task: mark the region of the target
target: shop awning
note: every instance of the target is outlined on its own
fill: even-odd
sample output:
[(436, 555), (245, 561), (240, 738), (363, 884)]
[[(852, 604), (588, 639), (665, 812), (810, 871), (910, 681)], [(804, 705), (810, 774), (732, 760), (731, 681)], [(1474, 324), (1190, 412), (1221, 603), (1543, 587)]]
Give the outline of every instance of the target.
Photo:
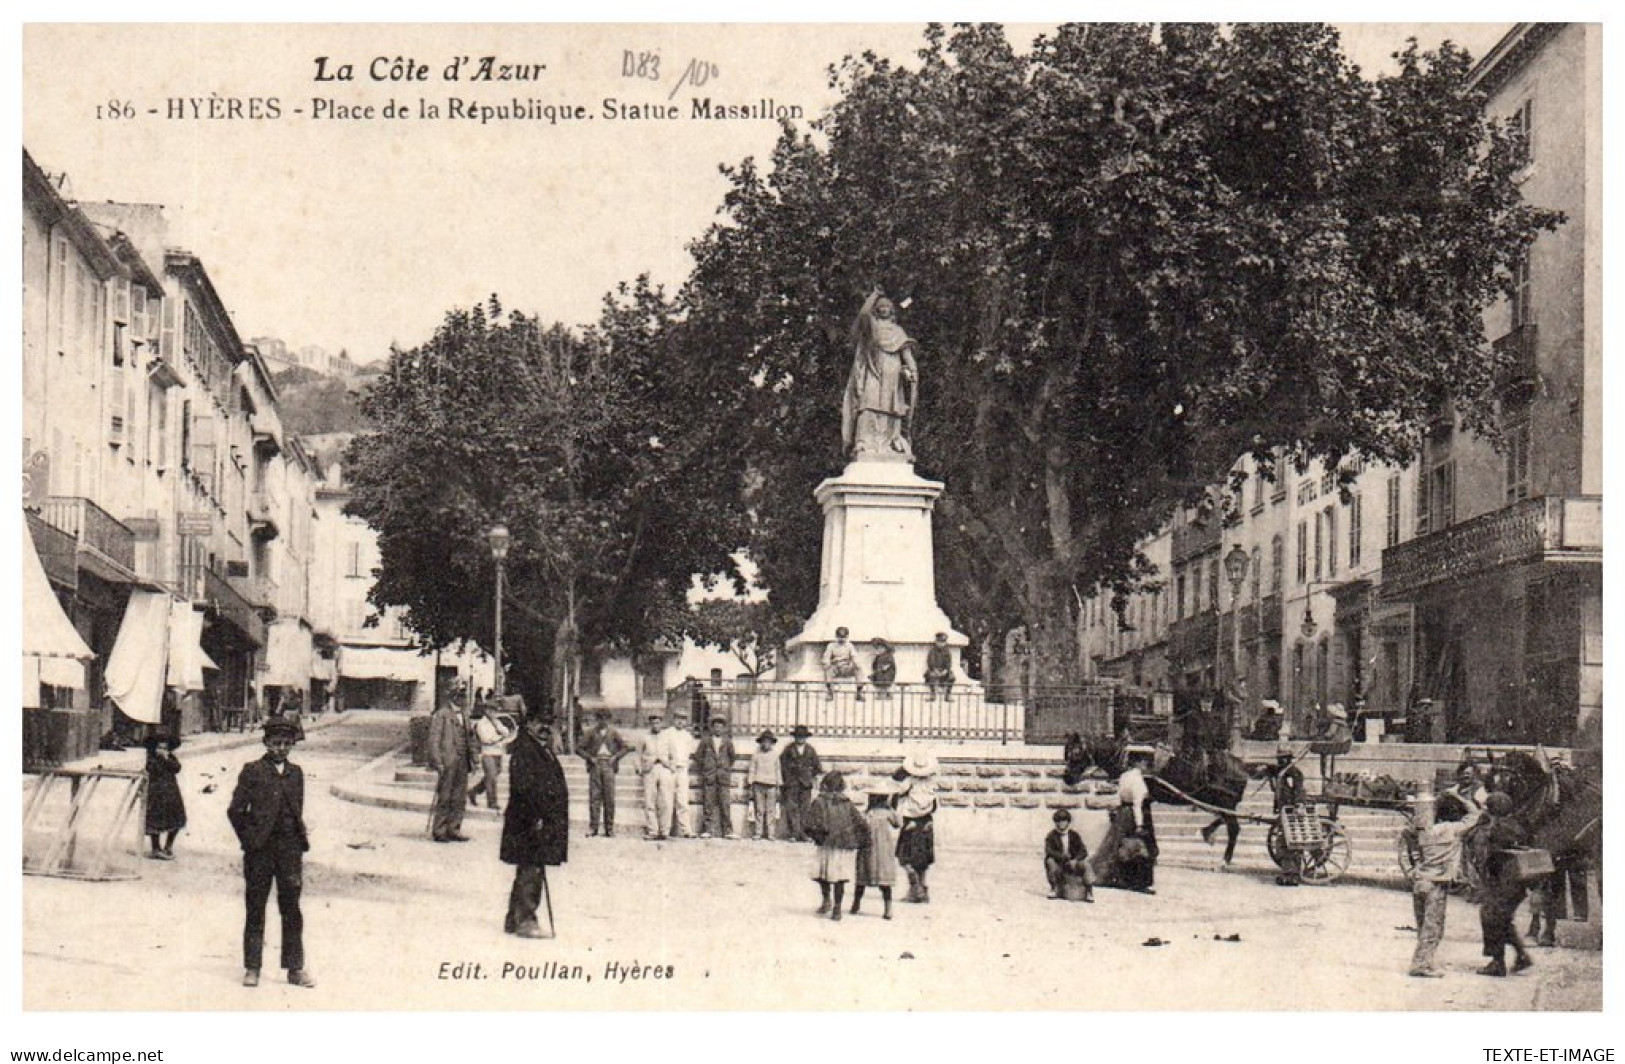
[(167, 685), (182, 691), (199, 691), (204, 689), (203, 669), (212, 666), (200, 644), (204, 617), (188, 602), (173, 599), (170, 608), (168, 637), (168, 660), (166, 676)]
[(85, 688), (84, 663), (95, 656), (65, 614), (51, 587), (26, 522), (25, 535), (23, 596), (24, 600), (23, 633), (23, 704), (25, 708), (37, 708), (41, 705), (40, 684), (81, 689)]
[(358, 647), (342, 646), (339, 652), (338, 672), (340, 676), (356, 679), (382, 679), (404, 681), (424, 681), (433, 671), (432, 659), (426, 658), (413, 650), (381, 647)]
[(116, 642), (107, 663), (105, 678), (107, 694), (127, 716), (137, 721), (154, 724), (161, 723), (162, 694), (165, 680), (172, 600), (167, 594), (132, 589)]

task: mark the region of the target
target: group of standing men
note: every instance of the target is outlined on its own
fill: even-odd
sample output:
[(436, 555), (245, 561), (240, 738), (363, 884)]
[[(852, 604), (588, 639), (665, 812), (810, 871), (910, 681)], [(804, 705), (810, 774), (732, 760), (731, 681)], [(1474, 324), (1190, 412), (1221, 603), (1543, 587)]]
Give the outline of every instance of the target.
[[(589, 783), (589, 836), (614, 836), (616, 813), (615, 782), (622, 761), (634, 754), (642, 788), (645, 838), (652, 840), (695, 837), (690, 788), (698, 787), (701, 812), (698, 838), (735, 837), (732, 807), (732, 775), (738, 755), (725, 718), (713, 715), (700, 735), (691, 732), (688, 718), (679, 712), (668, 727), (664, 714), (650, 714), (647, 737), (635, 748), (612, 726), (608, 710), (599, 710), (595, 724), (585, 732), (578, 751), (586, 764)], [(808, 741), (811, 731), (800, 724), (793, 729), (792, 742), (776, 753), (777, 737), (767, 730), (757, 737), (757, 750), (751, 757), (746, 781), (748, 805), (758, 839), (770, 838), (774, 804), (780, 805), (788, 839), (807, 842), (806, 818), (824, 771), (817, 752)]]

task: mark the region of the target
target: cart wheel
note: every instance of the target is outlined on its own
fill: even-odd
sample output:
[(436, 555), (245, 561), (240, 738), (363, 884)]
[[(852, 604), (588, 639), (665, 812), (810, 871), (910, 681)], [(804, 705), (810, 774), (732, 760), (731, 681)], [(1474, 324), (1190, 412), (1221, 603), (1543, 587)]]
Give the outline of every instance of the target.
[(1349, 868), (1352, 858), (1352, 845), (1345, 830), (1335, 821), (1322, 817), (1321, 824), (1326, 836), (1325, 846), (1303, 855), (1301, 871), (1303, 881), (1308, 884), (1319, 885), (1329, 884), (1341, 876)]
[(1278, 820), (1271, 823), (1268, 833), (1266, 842), (1268, 854), (1277, 867), (1284, 871), (1294, 870), (1295, 866), (1290, 861), (1290, 853), (1286, 847), (1283, 828)]

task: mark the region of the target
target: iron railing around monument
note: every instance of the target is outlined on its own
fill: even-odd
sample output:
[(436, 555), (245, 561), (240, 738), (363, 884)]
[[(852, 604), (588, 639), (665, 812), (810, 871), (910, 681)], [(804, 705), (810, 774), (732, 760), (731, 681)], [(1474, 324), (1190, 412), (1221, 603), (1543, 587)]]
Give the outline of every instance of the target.
[(945, 691), (922, 684), (892, 684), (882, 689), (865, 682), (860, 693), (853, 682), (786, 681), (741, 679), (733, 681), (687, 684), (668, 691), (667, 718), (680, 713), (703, 726), (712, 716), (727, 719), (732, 736), (751, 738), (768, 729), (782, 740), (799, 724), (822, 737), (991, 742), (1060, 742), (1066, 733), (1111, 734), (1113, 729), (1113, 698), (1119, 686), (1111, 681), (1064, 687), (957, 683)]

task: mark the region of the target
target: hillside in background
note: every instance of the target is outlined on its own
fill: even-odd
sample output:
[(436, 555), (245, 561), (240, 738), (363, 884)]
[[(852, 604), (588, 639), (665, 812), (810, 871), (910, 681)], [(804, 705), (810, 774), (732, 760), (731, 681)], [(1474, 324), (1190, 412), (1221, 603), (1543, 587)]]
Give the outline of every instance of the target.
[(272, 378), (278, 393), (278, 407), (285, 431), (300, 436), (369, 431), (372, 427), (360, 408), (360, 397), (375, 375), (365, 371), (348, 378), (324, 375), (308, 368), (293, 367), (275, 373)]

